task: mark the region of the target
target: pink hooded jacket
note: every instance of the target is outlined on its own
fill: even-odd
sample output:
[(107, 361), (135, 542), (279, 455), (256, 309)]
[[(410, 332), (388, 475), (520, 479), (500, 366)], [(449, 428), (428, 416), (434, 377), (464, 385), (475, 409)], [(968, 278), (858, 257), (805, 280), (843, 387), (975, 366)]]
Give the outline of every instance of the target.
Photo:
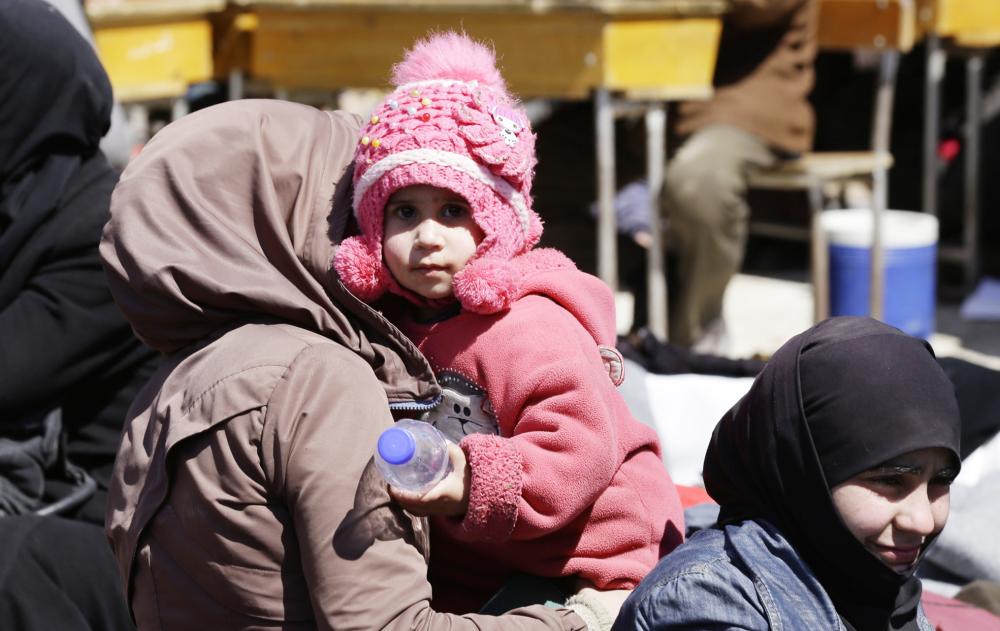
[(633, 418), (612, 380), (620, 376), (621, 359), (615, 350), (614, 300), (608, 287), (591, 275), (578, 271), (570, 260), (554, 249), (537, 249), (512, 260), (520, 272), (520, 290), (509, 310), (488, 316), (464, 311), (443, 321), (423, 325), (406, 319), (400, 327), (428, 358), (445, 392), (445, 403), (426, 418), (455, 439), (460, 439), (472, 472), (469, 508), (463, 519), (438, 519), (432, 522), (431, 580), (435, 585), (435, 606), (448, 610), (461, 610), (480, 605), (513, 571), (552, 577), (578, 575), (602, 589), (634, 588), (661, 557), (682, 542), (683, 512), (677, 492), (663, 464), (655, 431)]

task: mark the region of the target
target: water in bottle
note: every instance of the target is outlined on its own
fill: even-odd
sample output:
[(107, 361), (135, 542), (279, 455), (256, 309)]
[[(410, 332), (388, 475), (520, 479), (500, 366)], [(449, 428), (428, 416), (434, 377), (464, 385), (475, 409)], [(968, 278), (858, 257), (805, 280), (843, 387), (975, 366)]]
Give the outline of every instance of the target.
[(392, 427), (385, 430), (379, 437), (375, 457), (376, 466), (389, 484), (398, 489), (420, 493), (426, 492), (447, 475), (452, 469), (448, 453), (447, 440), (438, 430), (428, 423), (409, 419), (402, 419)]

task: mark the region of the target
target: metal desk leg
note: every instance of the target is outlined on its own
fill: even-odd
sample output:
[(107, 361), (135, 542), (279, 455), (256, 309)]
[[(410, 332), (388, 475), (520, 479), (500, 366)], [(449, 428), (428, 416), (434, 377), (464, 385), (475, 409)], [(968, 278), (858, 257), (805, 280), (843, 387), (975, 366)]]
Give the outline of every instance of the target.
[(982, 77), (984, 61), (984, 53), (976, 51), (967, 59), (967, 84), (966, 103), (967, 113), (965, 130), (966, 146), (964, 161), (964, 208), (963, 247), (964, 279), (966, 286), (970, 287), (977, 280), (979, 258), (978, 253), (979, 186), (980, 150), (980, 135), (982, 115)]
[(666, 107), (663, 103), (650, 105), (645, 114), (647, 161), (647, 175), (649, 195), (650, 227), (651, 242), (647, 254), (647, 289), (649, 329), (659, 340), (668, 340), (668, 311), (666, 273), (663, 238), (660, 217), (660, 200), (664, 179), (665, 149)]
[(171, 112), (171, 120), (176, 120), (188, 114), (190, 110), (189, 104), (185, 97), (181, 96), (173, 100)]
[(607, 89), (600, 88), (595, 91), (594, 101), (596, 136), (597, 194), (598, 202), (597, 251), (597, 265), (598, 275), (613, 291), (617, 291), (617, 263), (616, 220), (614, 210), (615, 176), (614, 133), (614, 108), (610, 93)]
[(811, 270), (814, 295), (814, 322), (817, 323), (829, 317), (829, 292), (828, 247), (825, 233), (822, 228), (821, 221), (821, 215), (823, 208), (822, 182), (816, 182), (808, 189), (811, 214)]
[(227, 96), (229, 101), (242, 99), (244, 95), (244, 74), (242, 70), (234, 67), (229, 73), (228, 90), (228, 94)]
[[(870, 310), (872, 317), (880, 320), (884, 319), (884, 254), (881, 234), (882, 230), (882, 216), (888, 205), (887, 169), (881, 167), (873, 174), (872, 243), (871, 253)], [(875, 152), (880, 155), (889, 155), (891, 122), (895, 84), (899, 55), (898, 51), (887, 51), (882, 53), (878, 79), (872, 136), (872, 145)]]
[(139, 138), (139, 142), (144, 143), (148, 141), (150, 137), (150, 133), (149, 112), (147, 106), (140, 104), (132, 104), (127, 107), (127, 114), (129, 123), (129, 127), (135, 138)]
[(946, 53), (942, 49), (938, 35), (931, 34), (926, 39), (925, 94), (922, 192), (922, 211), (937, 216), (938, 188), (938, 150), (940, 115), (940, 104), (941, 84), (945, 73)]

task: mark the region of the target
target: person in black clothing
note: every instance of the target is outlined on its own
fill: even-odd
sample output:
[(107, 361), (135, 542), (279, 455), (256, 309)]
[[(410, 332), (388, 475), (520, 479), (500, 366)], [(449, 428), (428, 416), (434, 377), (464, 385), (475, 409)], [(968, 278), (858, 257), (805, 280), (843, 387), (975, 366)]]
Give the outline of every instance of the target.
[[(124, 417), (131, 400), (153, 369), (154, 353), (135, 338), (110, 296), (97, 249), (117, 175), (97, 147), (108, 127), (112, 102), (111, 85), (92, 48), (55, 9), (38, 0), (5, 1), (0, 12), (0, 136), (0, 437), (22, 437), (58, 410), (66, 440), (65, 455), (97, 479), (99, 491), (77, 512), (80, 519), (103, 524), (105, 482), (110, 474)], [(22, 488), (29, 497), (1, 504), (7, 513), (18, 512), (11, 502), (34, 509), (41, 499)]]
[[(52, 516), (25, 515), (0, 519), (0, 624), (0, 628), (21, 631), (124, 631), (134, 629), (107, 541), (101, 529), (89, 523)], [(17, 2), (22, 0), (3, 0), (3, 2)]]
[[(156, 355), (137, 340), (111, 298), (97, 250), (117, 176), (97, 146), (109, 127), (112, 102), (111, 85), (94, 51), (58, 11), (41, 0), (4, 0), (0, 5), (0, 147), (0, 542), (0, 626), (22, 629), (115, 629), (132, 627), (112, 558), (102, 532), (106, 488), (126, 412), (138, 390), (155, 368)], [(44, 516), (60, 498), (75, 496), (94, 479), (98, 490), (76, 506), (61, 505), (64, 517)]]

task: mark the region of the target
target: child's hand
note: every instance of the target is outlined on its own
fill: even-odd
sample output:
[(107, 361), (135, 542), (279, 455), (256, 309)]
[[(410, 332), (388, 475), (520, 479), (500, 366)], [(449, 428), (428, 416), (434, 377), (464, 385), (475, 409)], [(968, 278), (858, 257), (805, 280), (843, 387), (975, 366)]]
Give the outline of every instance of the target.
[(459, 446), (449, 442), (448, 449), (453, 470), (436, 485), (422, 495), (389, 486), (389, 495), (404, 508), (415, 516), (463, 516), (468, 508), (471, 473), (464, 452)]

